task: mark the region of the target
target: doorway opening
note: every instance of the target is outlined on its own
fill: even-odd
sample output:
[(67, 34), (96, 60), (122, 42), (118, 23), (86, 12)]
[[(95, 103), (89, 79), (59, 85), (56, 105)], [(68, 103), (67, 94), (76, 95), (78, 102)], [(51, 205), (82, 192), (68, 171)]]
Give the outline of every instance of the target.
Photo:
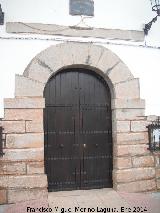
[(112, 129), (111, 106), (111, 96), (109, 87), (103, 78), (99, 75), (88, 69), (74, 68), (69, 68), (63, 70), (52, 77), (47, 83), (44, 92), (45, 101), (44, 120), (45, 148), (44, 147), (45, 157), (45, 169), (48, 179), (48, 191), (55, 191), (66, 190), (87, 189), (112, 187), (112, 171), (113, 167), (112, 163), (113, 159), (112, 154)]

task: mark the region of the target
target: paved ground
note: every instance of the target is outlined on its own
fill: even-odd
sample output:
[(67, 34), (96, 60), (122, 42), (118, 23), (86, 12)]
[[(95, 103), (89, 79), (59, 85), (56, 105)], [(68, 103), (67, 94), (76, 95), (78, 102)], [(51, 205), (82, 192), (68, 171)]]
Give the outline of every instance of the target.
[(37, 212), (35, 213), (43, 212), (66, 213), (83, 213), (88, 212), (93, 213), (99, 212), (103, 213), (112, 212), (117, 212), (121, 213), (122, 212), (126, 213), (131, 212), (159, 213), (160, 213), (160, 193), (118, 193), (111, 189), (100, 189), (98, 190), (86, 190), (62, 192), (55, 192), (49, 193), (48, 200), (36, 200), (19, 203), (6, 206), (0, 206), (0, 213), (18, 213)]

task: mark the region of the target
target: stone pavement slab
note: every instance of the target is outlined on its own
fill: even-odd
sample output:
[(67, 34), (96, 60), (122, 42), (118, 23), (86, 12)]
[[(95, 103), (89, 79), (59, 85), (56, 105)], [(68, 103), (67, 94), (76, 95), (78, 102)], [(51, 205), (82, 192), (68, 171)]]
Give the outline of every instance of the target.
[[(54, 212), (59, 213), (67, 213), (96, 212), (105, 212), (103, 213), (110, 212), (121, 212), (120, 210), (121, 206), (127, 208), (129, 207), (128, 203), (119, 195), (112, 189), (95, 189), (91, 190), (86, 190), (72, 191), (68, 192), (68, 196), (66, 192), (55, 192), (49, 193), (48, 202), (49, 200), (49, 207), (53, 209)], [(57, 209), (54, 207), (58, 207)]]
[(0, 205), (0, 213), (5, 213), (7, 208), (8, 208), (8, 205)]
[(31, 212), (35, 212), (39, 213), (44, 211), (41, 211), (43, 207), (44, 208), (48, 208), (48, 200), (42, 199), (44, 200), (40, 199), (38, 200), (34, 200), (23, 202), (19, 202), (15, 204), (4, 205), (0, 206), (0, 213), (24, 213)]
[(160, 193), (132, 193), (118, 192), (118, 194), (126, 200), (131, 207), (132, 205), (132, 209), (135, 209), (135, 213), (136, 211), (137, 213), (140, 208), (142, 210), (138, 212), (141, 212), (143, 209), (143, 213), (145, 209), (148, 210), (144, 212), (155, 213), (160, 213)]
[(34, 212), (38, 213), (42, 212), (63, 213), (97, 213), (117, 212), (122, 213), (120, 212), (126, 213), (133, 212), (156, 213), (160, 213), (160, 193), (133, 193), (117, 192), (112, 189), (94, 189), (92, 190), (84, 190), (68, 191), (52, 192), (48, 194), (48, 198), (23, 202), (15, 203), (17, 204), (4, 205), (0, 206), (0, 213), (21, 213)]

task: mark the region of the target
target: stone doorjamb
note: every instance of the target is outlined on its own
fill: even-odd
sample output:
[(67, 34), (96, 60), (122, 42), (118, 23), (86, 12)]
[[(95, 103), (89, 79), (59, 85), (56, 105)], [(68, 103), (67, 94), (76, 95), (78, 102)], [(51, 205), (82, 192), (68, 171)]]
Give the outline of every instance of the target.
[(95, 45), (91, 43), (80, 43), (68, 42), (52, 46), (43, 51), (34, 58), (28, 66), (22, 75), (16, 75), (15, 92), (15, 99), (5, 99), (5, 116), (2, 122), (6, 139), (5, 156), (1, 158), (3, 173), (0, 177), (0, 191), (3, 195), (5, 202), (10, 203), (40, 196), (45, 195), (47, 187), (47, 178), (44, 172), (44, 148), (43, 125), (43, 110), (45, 103), (43, 96), (44, 87), (51, 76), (62, 69), (69, 67), (83, 67), (88, 68), (102, 76), (106, 81), (110, 88), (112, 99), (113, 156), (113, 188), (120, 191), (134, 192), (156, 190), (154, 159), (147, 149), (148, 139), (146, 125), (147, 121), (144, 115), (145, 107), (145, 101), (140, 98), (139, 79), (135, 78), (124, 63), (113, 52), (102, 46)]

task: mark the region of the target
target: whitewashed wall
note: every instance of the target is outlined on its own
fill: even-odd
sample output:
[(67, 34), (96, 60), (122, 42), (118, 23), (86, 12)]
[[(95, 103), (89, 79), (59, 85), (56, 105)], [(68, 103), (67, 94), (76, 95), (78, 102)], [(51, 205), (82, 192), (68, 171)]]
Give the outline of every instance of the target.
[[(15, 83), (14, 81), (15, 73), (22, 74), (25, 68), (34, 56), (47, 47), (58, 42), (54, 41), (28, 40), (15, 40), (14, 37), (22, 37), (21, 35), (7, 34), (5, 31), (5, 25), (0, 27), (0, 67), (0, 117), (3, 117), (3, 98), (14, 96), (14, 87)], [(113, 51), (127, 64), (131, 71), (135, 76), (140, 78), (141, 88), (141, 97), (146, 99), (146, 115), (151, 114), (155, 114), (160, 115), (160, 99), (159, 97), (160, 85), (159, 81), (160, 77), (160, 49), (135, 47), (112, 45), (104, 45)], [(156, 15), (151, 11), (150, 0), (120, 0), (116, 1), (108, 0), (95, 0), (95, 17), (91, 19), (86, 20), (87, 24), (96, 27), (100, 27), (114, 29), (141, 30), (144, 23), (148, 22)], [(0, 4), (2, 4), (3, 11), (5, 12), (5, 22), (12, 21), (53, 24), (70, 25), (74, 25), (78, 23), (80, 19), (79, 17), (74, 17), (69, 15), (69, 0), (7, 0), (0, 0)], [(160, 46), (160, 17), (158, 20), (153, 26), (146, 41), (147, 45)], [(46, 36), (41, 36), (31, 35), (32, 38), (46, 38)]]

